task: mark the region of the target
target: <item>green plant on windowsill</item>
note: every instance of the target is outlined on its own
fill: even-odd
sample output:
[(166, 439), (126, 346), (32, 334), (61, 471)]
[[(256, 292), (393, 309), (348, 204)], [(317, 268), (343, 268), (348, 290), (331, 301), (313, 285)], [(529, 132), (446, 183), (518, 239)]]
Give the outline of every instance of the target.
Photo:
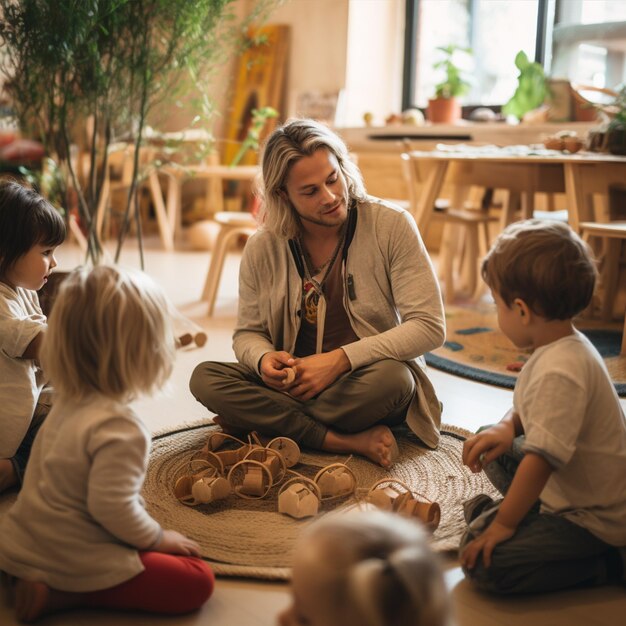
[(454, 45), (437, 47), (437, 50), (443, 53), (444, 58), (433, 65), (434, 69), (438, 70), (443, 69), (445, 73), (445, 80), (435, 85), (435, 97), (447, 99), (458, 97), (466, 94), (471, 85), (464, 77), (463, 71), (455, 61), (455, 56), (461, 53), (464, 53), (471, 56), (472, 52), (470, 48), (464, 48)]
[(519, 70), (518, 81), (518, 85), (514, 94), (511, 98), (502, 108), (502, 112), (506, 115), (512, 115), (521, 120), (525, 114), (541, 106), (544, 102), (548, 93), (547, 90), (546, 79), (543, 67), (538, 62), (531, 62), (523, 50), (516, 55), (515, 64)]
[(436, 49), (443, 54), (443, 58), (433, 65), (434, 69), (444, 71), (445, 75), (444, 80), (435, 85), (435, 97), (429, 100), (427, 114), (429, 121), (436, 123), (455, 123), (461, 116), (461, 108), (458, 98), (469, 91), (470, 84), (464, 75), (464, 71), (459, 63), (464, 55), (469, 59), (472, 50), (454, 45), (447, 45)]

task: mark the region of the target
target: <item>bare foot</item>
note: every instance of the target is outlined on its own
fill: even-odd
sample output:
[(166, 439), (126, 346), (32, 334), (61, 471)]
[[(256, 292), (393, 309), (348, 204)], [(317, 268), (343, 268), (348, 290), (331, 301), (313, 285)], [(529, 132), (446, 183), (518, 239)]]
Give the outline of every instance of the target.
[(398, 454), (398, 447), (394, 436), (388, 426), (378, 425), (358, 433), (350, 434), (338, 433), (332, 430), (328, 430), (321, 449), (332, 452), (339, 452), (356, 453), (364, 456), (385, 468), (391, 467)]
[(222, 431), (226, 434), (234, 437), (241, 438), (243, 437), (245, 439), (247, 432), (242, 430), (239, 430), (230, 426), (221, 416), (215, 415), (212, 422), (221, 427)]
[(12, 462), (8, 459), (0, 459), (0, 493), (14, 486), (19, 482)]
[(80, 606), (82, 602), (83, 594), (64, 592), (52, 589), (44, 583), (18, 579), (15, 586), (15, 610), (18, 621), (29, 623), (51, 613)]
[[(219, 415), (215, 415), (213, 418), (213, 422), (221, 427), (223, 432), (244, 442), (248, 442), (248, 437), (251, 436), (254, 443), (255, 438), (263, 445), (267, 445), (274, 437), (261, 434), (257, 431), (253, 431), (237, 429), (231, 426)], [(223, 444), (223, 438), (220, 442), (218, 435), (220, 433), (216, 433), (213, 438), (212, 442), (215, 448)]]

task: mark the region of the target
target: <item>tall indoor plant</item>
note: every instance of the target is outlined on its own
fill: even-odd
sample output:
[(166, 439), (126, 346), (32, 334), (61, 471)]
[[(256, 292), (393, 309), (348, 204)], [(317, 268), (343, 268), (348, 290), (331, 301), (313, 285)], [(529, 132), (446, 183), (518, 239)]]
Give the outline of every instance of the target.
[[(139, 155), (148, 114), (191, 81), (205, 91), (204, 97), (207, 102), (208, 74), (222, 63), (246, 24), (253, 21), (272, 4), (272, 0), (261, 0), (244, 20), (237, 20), (233, 12), (233, 0), (0, 0), (0, 40), (6, 91), (11, 99), (24, 132), (41, 140), (66, 177), (66, 207), (75, 199), (81, 222), (87, 234), (89, 261), (97, 264), (102, 254), (102, 245), (96, 232), (95, 213), (102, 193), (110, 143), (118, 136), (132, 137), (135, 149), (132, 181), (128, 192), (126, 213), (118, 238), (117, 259), (132, 216), (139, 221), (139, 214), (131, 215), (132, 202), (140, 175)], [(85, 146), (86, 158), (77, 161), (73, 156), (73, 145)], [(88, 117), (91, 121), (91, 131), (86, 133)]]
[(467, 48), (462, 48), (455, 45), (449, 45), (436, 48), (443, 54), (443, 58), (433, 65), (434, 69), (445, 71), (444, 80), (435, 85), (435, 97), (429, 100), (427, 114), (429, 121), (436, 123), (453, 123), (461, 118), (461, 108), (458, 98), (463, 95), (469, 90), (470, 84), (455, 57), (461, 54), (471, 55), (471, 50)]

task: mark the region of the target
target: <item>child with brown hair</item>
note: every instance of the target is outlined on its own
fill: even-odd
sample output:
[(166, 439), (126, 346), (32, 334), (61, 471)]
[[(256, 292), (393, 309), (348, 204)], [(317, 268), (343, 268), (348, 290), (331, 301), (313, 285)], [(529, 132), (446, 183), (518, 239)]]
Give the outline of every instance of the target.
[(625, 579), (626, 535), (626, 423), (620, 402), (600, 354), (583, 334), (575, 329), (572, 318), (589, 306), (597, 277), (594, 262), (587, 246), (566, 224), (531, 220), (510, 225), (503, 231), (482, 263), (482, 274), (495, 299), (500, 329), (517, 347), (534, 349), (516, 382), (512, 408), (497, 425), (484, 429), (464, 443), (463, 461), (474, 473), (483, 470), (505, 498), (495, 503), (484, 494), (464, 503), (468, 528), (461, 542), (460, 557), (466, 575), (485, 590), (501, 593), (543, 592), (570, 587), (600, 585)]
[(46, 318), (42, 311), (37, 293), (47, 281), (56, 264), (55, 250), (65, 239), (66, 231), (63, 219), (58, 211), (46, 200), (37, 193), (15, 182), (3, 181), (0, 185), (0, 493), (9, 488), (21, 484), (35, 436), (50, 409), (50, 396), (44, 389), (45, 377), (39, 365), (39, 349), (46, 330)]
[(200, 608), (213, 591), (213, 573), (200, 557), (197, 544), (174, 530), (164, 530), (145, 510), (140, 492), (145, 476), (150, 445), (150, 431), (128, 405), (131, 400), (164, 384), (173, 369), (175, 340), (164, 294), (147, 275), (100, 265), (93, 270), (77, 269), (62, 283), (49, 320), (49, 329), (42, 347), (42, 362), (55, 388), (55, 404), (35, 440), (24, 484), (15, 504), (0, 522), (0, 569), (14, 578), (16, 618), (28, 622), (54, 611), (75, 607), (113, 608), (177, 614)]
[(452, 626), (451, 609), (440, 564), (428, 545), (428, 534), (423, 527), (414, 521), (384, 511), (354, 511), (346, 514), (330, 514), (311, 525), (301, 537), (296, 551), (292, 575), (292, 604), (277, 618), (280, 626)]

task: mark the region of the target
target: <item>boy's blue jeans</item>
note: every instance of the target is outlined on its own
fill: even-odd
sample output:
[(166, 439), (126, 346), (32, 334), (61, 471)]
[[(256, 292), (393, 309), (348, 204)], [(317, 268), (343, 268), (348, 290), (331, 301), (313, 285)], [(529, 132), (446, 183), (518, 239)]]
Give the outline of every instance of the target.
[[(558, 515), (540, 513), (538, 501), (521, 522), (512, 538), (497, 545), (492, 554), (491, 566), (487, 569), (483, 564), (481, 554), (472, 570), (463, 568), (465, 575), (483, 590), (496, 593), (539, 593), (574, 587), (595, 586), (611, 583), (618, 583), (624, 575), (619, 549), (604, 542), (582, 527)], [(461, 540), (460, 549), (483, 532), (494, 518), (502, 500), (495, 502), (486, 495), (480, 495), (464, 503), (465, 515), (468, 526)], [(504, 495), (510, 485), (517, 467), (523, 456), (521, 449), (524, 437), (517, 437), (511, 450), (486, 466), (484, 470), (491, 483)]]

